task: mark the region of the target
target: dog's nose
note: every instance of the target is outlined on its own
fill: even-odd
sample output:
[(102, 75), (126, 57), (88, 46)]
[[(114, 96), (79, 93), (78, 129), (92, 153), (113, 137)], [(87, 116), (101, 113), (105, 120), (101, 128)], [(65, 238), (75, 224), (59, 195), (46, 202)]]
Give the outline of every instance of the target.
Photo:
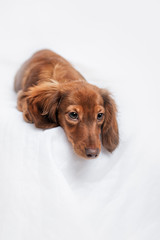
[(97, 147), (96, 149), (90, 148), (86, 148), (85, 150), (86, 156), (90, 158), (97, 157), (99, 153), (99, 149)]

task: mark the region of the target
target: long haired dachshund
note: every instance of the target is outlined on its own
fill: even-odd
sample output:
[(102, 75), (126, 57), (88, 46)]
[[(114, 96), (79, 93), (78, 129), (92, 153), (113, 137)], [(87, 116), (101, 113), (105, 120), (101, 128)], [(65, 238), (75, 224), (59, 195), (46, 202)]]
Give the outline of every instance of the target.
[(116, 117), (116, 106), (115, 101), (111, 98), (110, 94), (107, 90), (99, 88), (86, 82), (84, 78), (70, 63), (60, 56), (49, 50), (42, 50), (35, 53), (29, 60), (25, 62), (17, 73), (15, 79), (14, 87), (16, 92), (18, 92), (17, 109), (23, 112), (23, 117), (26, 122), (34, 123), (37, 128), (45, 129), (60, 126), (64, 129), (68, 139), (72, 144), (74, 149), (77, 154), (84, 158), (93, 158), (97, 157), (101, 149), (101, 139), (104, 147), (111, 153), (117, 146), (119, 141), (118, 127)]

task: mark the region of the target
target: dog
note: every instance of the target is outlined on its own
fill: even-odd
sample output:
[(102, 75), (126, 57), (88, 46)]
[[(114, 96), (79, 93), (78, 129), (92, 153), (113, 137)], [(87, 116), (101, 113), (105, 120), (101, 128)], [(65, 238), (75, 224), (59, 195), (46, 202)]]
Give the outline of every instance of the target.
[(88, 159), (97, 157), (101, 150), (101, 140), (104, 147), (111, 153), (117, 146), (119, 142), (119, 134), (116, 116), (117, 110), (116, 104), (108, 91), (88, 83), (85, 79), (67, 60), (50, 50), (42, 50), (37, 52), (21, 66), (15, 77), (14, 86), (15, 91), (18, 93), (17, 102), (17, 107), (19, 111), (23, 112), (23, 117), (26, 122), (30, 123), (34, 123), (37, 128), (47, 129), (61, 126), (64, 130), (76, 153), (83, 158)]

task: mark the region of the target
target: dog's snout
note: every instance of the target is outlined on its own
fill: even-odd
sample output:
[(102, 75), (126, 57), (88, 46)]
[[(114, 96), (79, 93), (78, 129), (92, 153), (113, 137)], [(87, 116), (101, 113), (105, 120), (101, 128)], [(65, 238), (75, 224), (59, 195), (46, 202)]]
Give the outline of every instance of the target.
[(85, 151), (86, 155), (88, 158), (92, 158), (97, 157), (99, 153), (99, 149), (98, 148), (92, 149), (94, 148), (86, 148)]

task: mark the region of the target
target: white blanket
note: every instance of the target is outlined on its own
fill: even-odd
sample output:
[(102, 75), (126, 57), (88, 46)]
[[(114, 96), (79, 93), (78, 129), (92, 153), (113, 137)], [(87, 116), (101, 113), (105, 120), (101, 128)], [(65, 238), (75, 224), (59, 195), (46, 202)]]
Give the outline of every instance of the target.
[[(99, 1), (82, 0), (78, 2), (71, 0), (52, 1), (46, 0), (25, 1), (21, 0), (12, 1), (2, 0), (0, 4), (0, 104), (1, 108), (0, 113), (0, 240), (65, 240), (69, 239), (80, 240), (160, 240), (160, 137), (160, 70), (160, 36), (159, 32), (160, 8), (158, 1)], [(20, 64), (34, 52), (43, 48), (50, 48), (67, 58), (85, 77), (89, 82), (98, 86), (109, 89), (113, 94), (118, 106), (118, 119), (120, 134), (120, 145), (111, 155), (103, 148), (99, 158), (92, 160), (84, 160), (76, 156), (61, 127), (43, 131), (36, 128), (31, 124), (24, 122), (22, 115), (16, 108), (16, 95), (13, 90), (13, 82), (14, 76)]]

